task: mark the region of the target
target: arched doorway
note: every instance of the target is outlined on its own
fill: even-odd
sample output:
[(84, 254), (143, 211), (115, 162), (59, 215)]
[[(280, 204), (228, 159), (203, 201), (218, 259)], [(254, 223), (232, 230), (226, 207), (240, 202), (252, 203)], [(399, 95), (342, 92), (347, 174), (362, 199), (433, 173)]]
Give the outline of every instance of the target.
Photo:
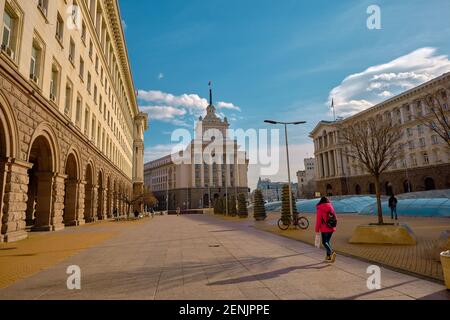
[(88, 164), (86, 168), (85, 175), (85, 206), (84, 211), (85, 209), (84, 215), (86, 222), (92, 222), (94, 221), (93, 212), (93, 172), (91, 164)]
[(112, 217), (112, 211), (113, 213), (112, 204), (112, 188), (111, 181), (110, 177), (108, 177), (107, 182), (107, 209), (106, 207), (107, 213), (107, 217), (110, 218)]
[(356, 185), (355, 189), (355, 193), (356, 195), (360, 195), (362, 191), (361, 190), (361, 186), (360, 185)]
[(204, 208), (208, 208), (209, 206), (209, 194), (204, 194), (203, 199), (203, 206)]
[(326, 192), (327, 196), (333, 196), (333, 188), (329, 183), (326, 188)]
[(390, 196), (394, 194), (393, 192), (393, 188), (391, 183), (390, 182), (386, 182), (385, 185), (386, 196)]
[(34, 166), (28, 171), (29, 180), (28, 197), (26, 216), (26, 221), (27, 227), (37, 231), (52, 231), (51, 221), (53, 190), (54, 168), (54, 162), (52, 150), (49, 140), (44, 136), (39, 136), (34, 141), (31, 147), (28, 162)]
[(104, 207), (104, 203), (105, 195), (104, 197), (105, 190), (103, 174), (100, 170), (98, 176), (98, 188), (97, 207), (97, 216), (99, 220), (103, 220), (105, 218)]
[(70, 226), (77, 225), (77, 221), (78, 219), (77, 215), (78, 203), (78, 166), (77, 161), (75, 156), (72, 152), (68, 157), (66, 162), (66, 166), (65, 173), (67, 176), (65, 183), (65, 195), (63, 215), (63, 222), (66, 226)]
[(369, 186), (369, 194), (373, 195), (376, 194), (376, 187), (374, 183), (370, 183)]
[(404, 189), (404, 193), (408, 193), (413, 192), (413, 190), (411, 182), (409, 180), (405, 180), (407, 181), (404, 181), (403, 185)]
[[(12, 113), (8, 111), (9, 107), (4, 100), (2, 95), (0, 98), (0, 182), (0, 225), (1, 229), (0, 234), (0, 242), (4, 236), (7, 240), (7, 233), (18, 231), (24, 227), (16, 222), (10, 223), (13, 225), (8, 227), (8, 212), (3, 210), (4, 208), (3, 203), (4, 195), (6, 191), (4, 182), (7, 168), (6, 162), (8, 157), (14, 158), (14, 146), (17, 141), (15, 131), (13, 127), (14, 123), (11, 118), (12, 117)], [(15, 211), (18, 209), (10, 208), (9, 211)]]
[(429, 177), (427, 177), (424, 182), (425, 184), (425, 190), (428, 191), (434, 190), (436, 189), (434, 179), (433, 179)]
[(117, 201), (118, 196), (117, 183), (118, 182), (114, 181), (113, 188), (113, 195), (112, 210), (115, 216), (118, 216), (118, 199)]

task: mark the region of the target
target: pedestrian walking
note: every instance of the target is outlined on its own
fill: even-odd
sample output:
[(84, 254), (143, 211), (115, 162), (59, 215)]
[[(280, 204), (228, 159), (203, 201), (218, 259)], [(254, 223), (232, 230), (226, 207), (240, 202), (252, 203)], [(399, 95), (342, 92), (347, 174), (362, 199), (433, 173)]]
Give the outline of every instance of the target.
[(398, 201), (396, 197), (395, 197), (393, 193), (389, 200), (389, 207), (391, 210), (391, 218), (393, 221), (395, 217), (395, 220), (398, 220), (397, 209)]
[(326, 250), (326, 257), (325, 262), (330, 263), (335, 263), (337, 254), (333, 249), (331, 245), (331, 239), (333, 235), (337, 229), (337, 216), (333, 206), (328, 198), (324, 197), (320, 201), (317, 206), (316, 225), (315, 231), (317, 236), (321, 235), (322, 243)]

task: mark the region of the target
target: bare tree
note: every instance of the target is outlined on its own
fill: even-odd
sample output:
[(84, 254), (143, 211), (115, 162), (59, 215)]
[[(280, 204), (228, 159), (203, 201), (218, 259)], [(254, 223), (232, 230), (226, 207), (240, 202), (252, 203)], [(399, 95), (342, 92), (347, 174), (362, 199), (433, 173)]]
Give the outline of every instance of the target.
[(398, 145), (402, 137), (402, 133), (398, 126), (394, 125), (393, 121), (384, 119), (380, 116), (375, 119), (372, 118), (368, 120), (362, 121), (354, 125), (345, 124), (341, 122), (338, 124), (340, 144), (346, 146), (345, 153), (350, 157), (356, 160), (365, 167), (366, 170), (373, 176), (375, 180), (377, 204), (378, 222), (380, 225), (384, 224), (381, 200), (381, 191), (380, 180), (381, 174), (390, 168), (397, 160), (401, 154), (401, 147)]
[(442, 93), (432, 94), (428, 95), (426, 99), (430, 112), (417, 118), (424, 125), (433, 131), (441, 138), (446, 142), (450, 149), (450, 110), (448, 104), (448, 98), (446, 92), (440, 92)]

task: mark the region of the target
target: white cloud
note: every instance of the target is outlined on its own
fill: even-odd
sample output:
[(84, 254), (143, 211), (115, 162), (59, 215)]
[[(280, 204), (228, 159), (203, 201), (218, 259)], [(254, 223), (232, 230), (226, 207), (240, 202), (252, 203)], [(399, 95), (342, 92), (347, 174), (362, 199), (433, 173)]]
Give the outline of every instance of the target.
[(217, 104), (217, 108), (220, 109), (226, 109), (240, 111), (242, 110), (239, 107), (234, 105), (235, 104), (224, 102), (218, 102)]
[(334, 98), (336, 112), (341, 116), (349, 116), (364, 110), (388, 98), (415, 87), (421, 84), (450, 71), (450, 61), (446, 55), (437, 55), (437, 48), (424, 47), (416, 50), (387, 63), (373, 66), (360, 73), (353, 74), (344, 79), (342, 83), (330, 92), (328, 106)]
[(127, 25), (125, 21), (125, 20), (122, 19), (121, 22), (122, 22), (122, 26), (124, 31), (127, 29)]
[(186, 110), (182, 109), (178, 109), (173, 107), (167, 106), (142, 106), (140, 107), (141, 111), (148, 113), (148, 114), (152, 119), (157, 120), (171, 120), (178, 116), (183, 116), (186, 114)]
[[(146, 106), (141, 107), (142, 111), (146, 112), (150, 115), (150, 120), (155, 120), (169, 122), (176, 125), (184, 125), (186, 124), (185, 120), (194, 120), (200, 116), (204, 116), (206, 113), (206, 109), (209, 103), (207, 99), (203, 98), (196, 94), (189, 94), (175, 95), (155, 90), (145, 91), (147, 90), (138, 90), (138, 100), (146, 103)], [(242, 110), (240, 108), (232, 103), (222, 101), (217, 103), (217, 108), (238, 111)], [(223, 112), (218, 114), (224, 116)]]

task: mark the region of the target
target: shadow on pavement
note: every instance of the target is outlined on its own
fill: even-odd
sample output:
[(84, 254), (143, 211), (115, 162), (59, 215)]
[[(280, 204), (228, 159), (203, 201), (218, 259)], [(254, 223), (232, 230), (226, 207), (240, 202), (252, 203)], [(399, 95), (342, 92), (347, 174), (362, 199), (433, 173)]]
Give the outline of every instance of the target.
[(323, 263), (318, 263), (302, 266), (290, 267), (272, 271), (270, 272), (254, 275), (241, 277), (233, 279), (223, 280), (210, 283), (209, 286), (222, 285), (237, 284), (247, 282), (259, 281), (264, 280), (272, 279), (284, 274), (287, 274), (294, 271), (299, 270), (314, 269), (318, 270), (326, 268), (330, 266)]

